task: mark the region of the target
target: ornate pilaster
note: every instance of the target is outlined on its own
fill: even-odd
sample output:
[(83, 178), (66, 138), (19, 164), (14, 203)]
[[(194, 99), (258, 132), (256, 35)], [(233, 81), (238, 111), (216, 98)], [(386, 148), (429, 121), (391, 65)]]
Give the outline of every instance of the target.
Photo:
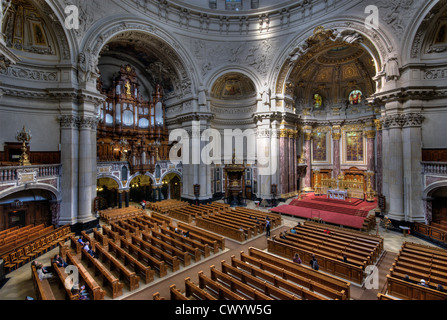
[(341, 125), (337, 125), (332, 127), (332, 131), (333, 149), (333, 174), (332, 178), (337, 179), (338, 175), (339, 177), (341, 167), (340, 166), (340, 149), (341, 129)]
[(376, 154), (377, 152), (376, 159), (376, 187), (375, 187), (378, 194), (382, 194), (383, 173), (382, 156), (383, 158), (382, 133), (382, 123), (380, 119), (375, 119), (374, 122), (376, 129)]
[(425, 222), (428, 225), (430, 225), (432, 221), (432, 205), (434, 198), (428, 197), (423, 199), (422, 198), (423, 211)]
[[(364, 132), (367, 140), (367, 171), (374, 172), (375, 172), (375, 145), (376, 131), (374, 130), (368, 130)], [(375, 176), (371, 174), (370, 179), (371, 186), (375, 186)]]
[(284, 195), (289, 192), (289, 139), (288, 130), (283, 128), (284, 129), (280, 129), (280, 189), (280, 194)]
[(312, 128), (311, 126), (305, 126), (303, 129), (304, 141), (306, 153), (306, 165), (307, 163), (306, 174), (304, 184), (304, 191), (312, 191), (311, 181), (312, 177), (312, 169), (311, 150)]

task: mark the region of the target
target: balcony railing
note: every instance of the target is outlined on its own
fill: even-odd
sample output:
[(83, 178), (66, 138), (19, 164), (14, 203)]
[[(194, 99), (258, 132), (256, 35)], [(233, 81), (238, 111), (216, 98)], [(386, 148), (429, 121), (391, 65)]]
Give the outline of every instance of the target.
[(432, 174), (443, 175), (447, 175), (447, 162), (421, 162), (422, 172), (422, 174)]
[(60, 177), (61, 173), (61, 164), (53, 164), (51, 165), (43, 165), (21, 166), (14, 166), (0, 167), (0, 183), (4, 183), (18, 181), (19, 175), (24, 173), (29, 174), (35, 174), (37, 179), (42, 178)]

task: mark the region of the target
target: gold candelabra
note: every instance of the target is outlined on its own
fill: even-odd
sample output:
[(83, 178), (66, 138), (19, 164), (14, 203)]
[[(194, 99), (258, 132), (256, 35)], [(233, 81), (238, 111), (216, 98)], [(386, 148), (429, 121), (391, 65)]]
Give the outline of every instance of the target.
[(369, 171), (366, 172), (367, 183), (366, 196), (366, 200), (369, 202), (373, 202), (375, 199), (375, 192), (372, 188), (371, 183), (371, 179), (375, 172)]
[(25, 126), (24, 126), (22, 130), (17, 132), (16, 139), (20, 142), (22, 142), (22, 154), (19, 161), (21, 166), (29, 166), (31, 165), (29, 157), (27, 153), (27, 148), (26, 144), (29, 143), (32, 138), (31, 132), (29, 130), (27, 133)]

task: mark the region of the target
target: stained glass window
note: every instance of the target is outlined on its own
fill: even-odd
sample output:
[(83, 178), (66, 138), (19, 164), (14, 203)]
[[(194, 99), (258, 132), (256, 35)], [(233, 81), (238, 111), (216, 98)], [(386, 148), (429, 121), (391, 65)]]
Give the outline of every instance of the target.
[(314, 94), (313, 97), (313, 104), (314, 108), (320, 108), (322, 106), (323, 100), (321, 95), (319, 94)]
[(349, 103), (352, 105), (356, 105), (362, 102), (362, 98), (363, 96), (361, 91), (359, 90), (355, 90), (351, 92), (349, 96)]

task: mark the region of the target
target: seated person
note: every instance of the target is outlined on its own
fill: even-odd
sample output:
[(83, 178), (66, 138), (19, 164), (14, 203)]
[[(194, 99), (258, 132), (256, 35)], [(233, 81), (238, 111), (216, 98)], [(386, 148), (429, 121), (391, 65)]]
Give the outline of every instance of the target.
[(90, 246), (89, 241), (87, 241), (87, 243), (86, 241), (83, 249), (89, 253), (92, 257), (97, 258), (97, 257), (96, 253), (92, 250)]
[(67, 264), (59, 254), (56, 254), (54, 258), (54, 263), (55, 261), (58, 267), (63, 267), (63, 268), (67, 267), (68, 264)]

